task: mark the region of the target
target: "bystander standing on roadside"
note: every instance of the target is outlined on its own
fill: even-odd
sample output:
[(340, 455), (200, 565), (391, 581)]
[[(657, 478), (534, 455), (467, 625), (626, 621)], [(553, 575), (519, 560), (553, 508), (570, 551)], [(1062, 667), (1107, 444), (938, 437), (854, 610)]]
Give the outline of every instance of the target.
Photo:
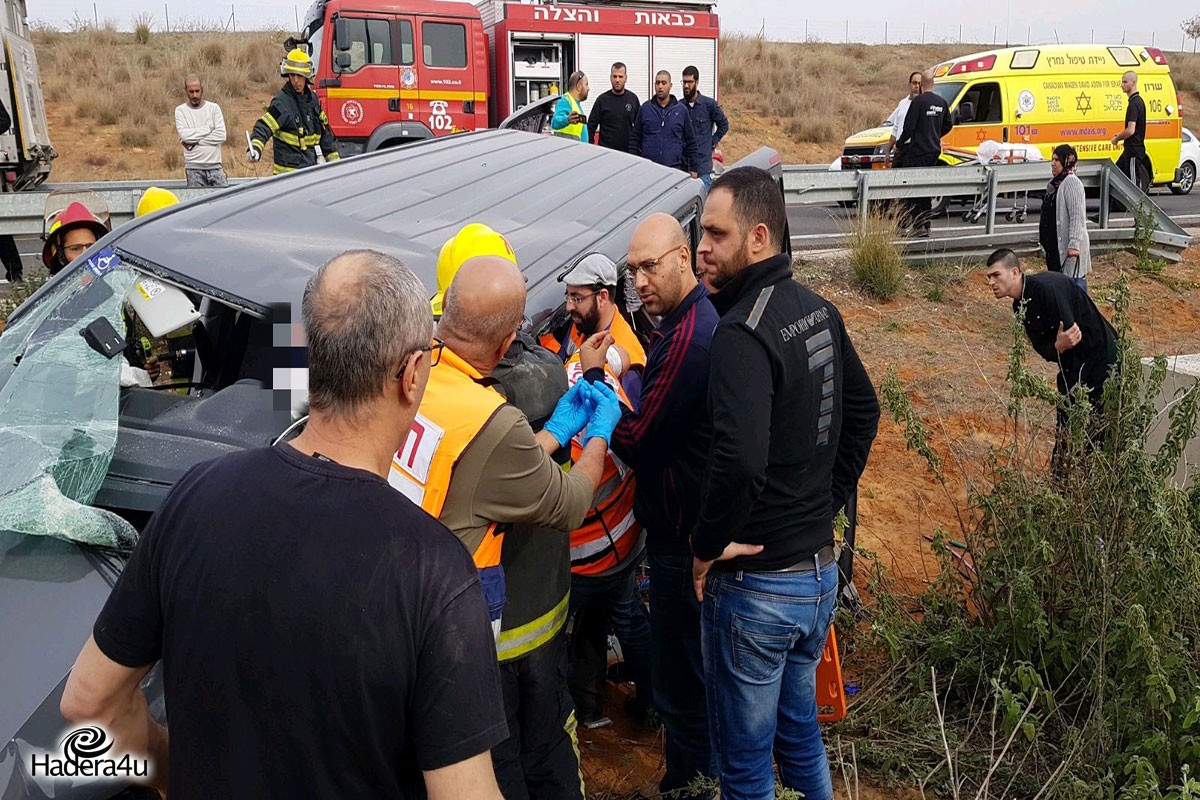
[(1054, 149), (1051, 161), (1052, 178), (1045, 191), (1039, 221), (1039, 239), (1045, 254), (1049, 271), (1060, 272), (1073, 280), (1082, 290), (1087, 291), (1087, 276), (1091, 270), (1090, 238), (1087, 229), (1085, 189), (1076, 174), (1077, 153), (1070, 144), (1062, 144)]
[(782, 785), (811, 800), (833, 800), (829, 765), (817, 720), (816, 672), (831, 624), (839, 582), (833, 547), (833, 519), (856, 488), (878, 428), (879, 406), (873, 386), (854, 349), (837, 308), (795, 280), (786, 241), (787, 219), (783, 198), (770, 174), (758, 168), (735, 168), (714, 181), (700, 220), (703, 236), (698, 252), (703, 279), (716, 292), (711, 301), (722, 318), (714, 331), (708, 396), (713, 431), (702, 500), (692, 538), (694, 586), (698, 600), (703, 595), (702, 639), (712, 745), (718, 761), (722, 800), (761, 800), (775, 797), (774, 755)]
[[(921, 75), (921, 93), (911, 101), (898, 142), (898, 154), (893, 163), (895, 167), (925, 167), (939, 165), (942, 151), (941, 139), (952, 130), (953, 124), (946, 101), (933, 92), (934, 81), (930, 72)], [(917, 236), (928, 236), (930, 232), (930, 197), (908, 199), (907, 227)]]
[(697, 67), (689, 65), (683, 71), (683, 84), (684, 102), (689, 111), (690, 118), (696, 139), (697, 160), (693, 168), (707, 190), (710, 186), (713, 167), (713, 155), (721, 140), (729, 132), (729, 123), (725, 114), (715, 99), (701, 95), (698, 88), (699, 74)]
[(1146, 194), (1153, 179), (1153, 166), (1145, 147), (1146, 121), (1147, 117), (1145, 103), (1138, 91), (1138, 77), (1136, 72), (1131, 70), (1124, 73), (1121, 80), (1122, 91), (1129, 97), (1125, 119), (1125, 128), (1113, 136), (1111, 142), (1115, 146), (1123, 142), (1123, 151), (1116, 163), (1117, 167)]
[(629, 152), (659, 164), (687, 172), (694, 178), (699, 177), (696, 168), (699, 158), (695, 134), (688, 111), (671, 92), (671, 74), (663, 69), (655, 75), (655, 96), (641, 105), (629, 139)]
[[(4, 264), (6, 281), (15, 282), (23, 280), (23, 265), (19, 250), (12, 235), (3, 233), (0, 237), (0, 262)], [(1, 101), (0, 103), (0, 134), (7, 133), (11, 126), (11, 117)]]
[(913, 100), (922, 93), (922, 73), (914, 70), (909, 77), (909, 92), (898, 104), (896, 108), (889, 117), (890, 129), (889, 140), (885, 157), (885, 164), (891, 165), (897, 154), (897, 147), (902, 133), (908, 110)]
[[(494, 645), (478, 577), (468, 554), (448, 531), (389, 485), (386, 476), (422, 399), (430, 375), (432, 325), (426, 291), (412, 272), (394, 258), (372, 251), (350, 251), (318, 269), (304, 292), (303, 311), (309, 373), (310, 415), (306, 430), (291, 443), (232, 454), (195, 466), (179, 481), (149, 523), (102, 611), (68, 679), (60, 707), (68, 720), (101, 723), (121, 750), (151, 757), (154, 786), (174, 798), (335, 796), (500, 800), (488, 750), (506, 736)], [(139, 682), (161, 658), (170, 729), (153, 721)]]
[[(659, 789), (672, 798), (711, 798), (710, 789), (688, 790), (700, 780), (716, 777), (708, 726), (700, 636), (700, 606), (691, 589), (691, 557), (688, 538), (700, 506), (704, 463), (708, 457), (710, 428), (706, 409), (709, 374), (709, 345), (718, 318), (705, 289), (696, 279), (687, 237), (679, 222), (669, 214), (655, 212), (639, 224), (632, 235), (627, 255), (628, 272), (645, 310), (661, 320), (652, 332), (636, 410), (626, 410), (612, 437), (612, 450), (638, 475), (633, 512), (646, 532), (646, 549), (650, 571), (651, 665), (654, 703), (664, 725), (666, 770)], [(587, 381), (604, 382), (604, 365), (615, 337), (603, 330), (589, 338), (579, 352)]]
[(184, 86), (188, 101), (176, 107), (174, 115), (176, 130), (184, 151), (185, 173), (188, 187), (225, 187), (229, 183), (222, 165), (222, 147), (227, 137), (225, 122), (219, 105), (203, 98), (203, 89), (200, 77), (195, 74), (188, 74)]
[(592, 106), (588, 119), (588, 141), (594, 141), (604, 147), (627, 152), (630, 132), (639, 112), (640, 101), (635, 93), (626, 88), (627, 70), (625, 63), (617, 62), (612, 65), (610, 75), (611, 89), (598, 96)]

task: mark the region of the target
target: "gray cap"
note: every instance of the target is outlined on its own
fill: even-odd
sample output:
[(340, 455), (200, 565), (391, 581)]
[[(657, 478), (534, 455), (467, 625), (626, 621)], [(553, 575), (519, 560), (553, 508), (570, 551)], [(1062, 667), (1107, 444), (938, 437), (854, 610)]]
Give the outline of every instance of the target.
[(618, 281), (618, 272), (616, 264), (609, 258), (601, 253), (591, 253), (582, 258), (572, 269), (561, 277), (559, 281), (572, 286), (615, 286)]

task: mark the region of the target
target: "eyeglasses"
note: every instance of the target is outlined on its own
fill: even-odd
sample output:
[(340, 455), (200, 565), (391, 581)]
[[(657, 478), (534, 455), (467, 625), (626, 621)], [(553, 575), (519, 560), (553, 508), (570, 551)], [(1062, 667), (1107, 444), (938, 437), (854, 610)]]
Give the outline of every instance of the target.
[(664, 258), (685, 245), (676, 245), (656, 258), (638, 263), (631, 263), (627, 264), (627, 269), (631, 278), (636, 278), (638, 272), (642, 272), (648, 276), (654, 275), (658, 266), (659, 266)]
[(437, 337), (433, 337), (433, 342), (429, 345), (419, 347), (405, 356), (405, 362), (394, 377), (397, 381), (401, 380), (408, 363), (408, 357), (417, 352), (430, 352), (430, 367), (437, 366), (440, 361), (440, 356), (445, 345), (444, 341)]
[(63, 249), (65, 253), (71, 255), (72, 257), (76, 257), (84, 252), (91, 245), (87, 244), (73, 244), (69, 245), (65, 245)]
[(577, 306), (583, 303), (587, 299), (594, 296), (599, 293), (596, 290), (587, 294), (580, 294), (569, 292), (565, 293), (565, 299), (567, 304)]

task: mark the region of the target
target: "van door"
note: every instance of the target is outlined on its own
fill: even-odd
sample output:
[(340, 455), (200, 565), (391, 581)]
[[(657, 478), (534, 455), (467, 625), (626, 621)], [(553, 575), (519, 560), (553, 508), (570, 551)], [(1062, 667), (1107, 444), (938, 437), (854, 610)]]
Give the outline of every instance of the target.
[(1005, 116), (1002, 87), (999, 81), (980, 81), (970, 85), (960, 94), (956, 103), (949, 110), (953, 115), (964, 102), (970, 102), (974, 110), (974, 117), (973, 121), (956, 124), (951, 132), (944, 139), (944, 144), (955, 150), (973, 154), (982, 142), (990, 140), (1003, 143), (1009, 141), (1011, 132)]
[[(326, 114), (338, 135), (350, 139), (366, 139), (377, 128), (389, 120), (389, 101), (395, 103), (399, 89), (399, 71), (393, 31), (394, 20), (388, 16), (355, 11), (341, 15), (340, 19), (345, 22), (348, 42), (336, 41), (332, 50), (331, 72), (341, 85), (328, 88)], [(350, 63), (339, 67), (338, 60)]]
[(423, 120), (436, 136), (465, 131), (474, 129), (475, 104), (486, 102), (486, 87), (474, 85), (475, 72), (471, 64), (467, 20), (448, 18), (420, 18), (418, 39), (419, 61), (417, 87)]

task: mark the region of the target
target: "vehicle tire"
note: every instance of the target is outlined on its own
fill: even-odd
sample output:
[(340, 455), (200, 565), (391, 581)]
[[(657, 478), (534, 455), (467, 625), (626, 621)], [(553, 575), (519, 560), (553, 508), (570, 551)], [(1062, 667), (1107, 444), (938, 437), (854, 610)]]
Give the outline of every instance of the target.
[(1176, 184), (1170, 185), (1170, 191), (1176, 195), (1186, 195), (1190, 193), (1195, 183), (1197, 171), (1196, 165), (1193, 162), (1189, 161), (1183, 164), (1180, 169), (1180, 181)]
[(950, 203), (950, 198), (946, 196), (934, 196), (930, 198), (930, 214), (937, 216), (944, 214), (948, 208)]

